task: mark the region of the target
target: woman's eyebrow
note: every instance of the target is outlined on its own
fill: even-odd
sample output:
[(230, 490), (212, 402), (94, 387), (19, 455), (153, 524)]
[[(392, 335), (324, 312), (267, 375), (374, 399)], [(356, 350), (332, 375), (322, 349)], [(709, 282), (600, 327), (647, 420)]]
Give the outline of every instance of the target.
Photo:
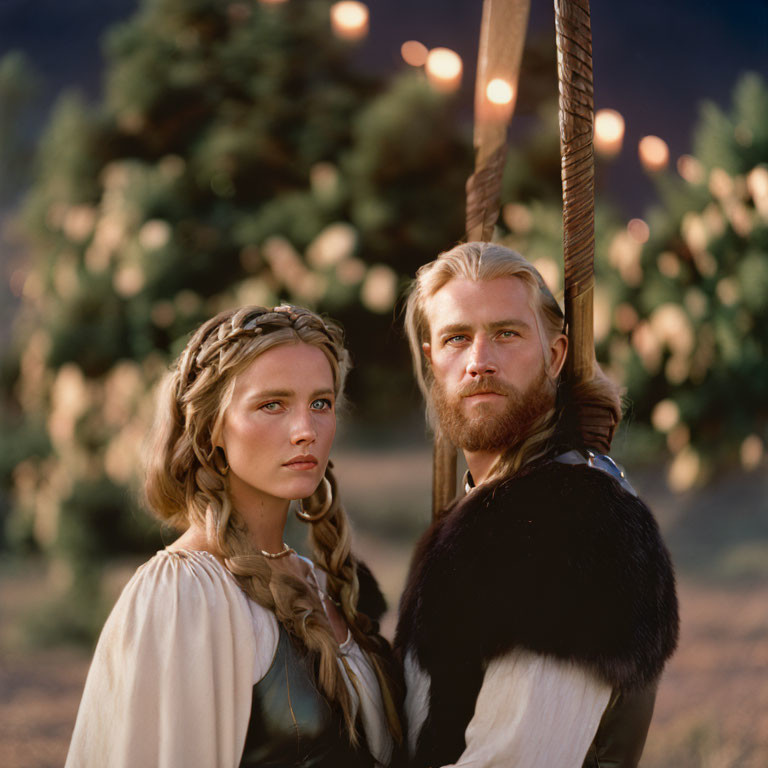
[(284, 398), (294, 396), (295, 392), (291, 390), (266, 390), (248, 394), (247, 400), (257, 400), (275, 398)]
[[(249, 394), (247, 398), (249, 401), (254, 400), (259, 400), (277, 398), (288, 398), (296, 396), (296, 391), (285, 389), (287, 390), (269, 390), (261, 391)], [(310, 399), (315, 399), (321, 396), (334, 395), (333, 389), (324, 387), (314, 391), (310, 395)]]

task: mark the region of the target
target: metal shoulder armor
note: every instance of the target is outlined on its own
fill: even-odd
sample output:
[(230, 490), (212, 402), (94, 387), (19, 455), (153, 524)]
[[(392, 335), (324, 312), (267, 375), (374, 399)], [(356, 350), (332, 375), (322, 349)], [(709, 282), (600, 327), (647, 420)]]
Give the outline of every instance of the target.
[(627, 492), (636, 497), (637, 493), (627, 479), (625, 471), (608, 455), (596, 453), (588, 449), (583, 453), (575, 449), (573, 449), (555, 457), (556, 462), (573, 465), (584, 464), (595, 469), (602, 471), (614, 478)]

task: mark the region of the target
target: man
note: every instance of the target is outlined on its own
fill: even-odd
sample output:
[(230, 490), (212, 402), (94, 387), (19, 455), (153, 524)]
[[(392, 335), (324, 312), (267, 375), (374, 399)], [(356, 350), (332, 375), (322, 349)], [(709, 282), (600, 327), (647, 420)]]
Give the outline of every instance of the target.
[(423, 536), (416, 549), (401, 609), (395, 645), (405, 665), (410, 765), (419, 766), (562, 768), (636, 766), (643, 748), (660, 673), (677, 642), (678, 620), (673, 571), (654, 519), (610, 459), (591, 452), (579, 432), (575, 400), (620, 410), (616, 389), (602, 376), (573, 392), (560, 380), (568, 344), (561, 310), (536, 270), (517, 253), (494, 244), (470, 243), (456, 247), (420, 269), (407, 305), (406, 323), (416, 371), (433, 425), (463, 451), (467, 462), (466, 495), (454, 502)]

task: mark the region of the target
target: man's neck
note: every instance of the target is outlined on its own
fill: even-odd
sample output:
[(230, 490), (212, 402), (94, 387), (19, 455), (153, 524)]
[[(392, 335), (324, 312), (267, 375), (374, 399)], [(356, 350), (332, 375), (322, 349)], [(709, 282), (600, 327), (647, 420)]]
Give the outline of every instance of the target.
[(476, 486), (484, 482), (497, 459), (501, 454), (497, 451), (480, 451), (472, 452), (464, 450), (465, 459), (474, 484)]

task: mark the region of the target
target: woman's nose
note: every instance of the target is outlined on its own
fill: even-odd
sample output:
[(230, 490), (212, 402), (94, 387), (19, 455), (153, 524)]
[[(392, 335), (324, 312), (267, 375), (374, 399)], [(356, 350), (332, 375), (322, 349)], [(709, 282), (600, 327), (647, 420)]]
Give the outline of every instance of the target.
[(317, 434), (313, 419), (310, 413), (304, 413), (296, 417), (292, 424), (291, 435), (291, 441), (293, 445), (309, 444), (314, 442)]

